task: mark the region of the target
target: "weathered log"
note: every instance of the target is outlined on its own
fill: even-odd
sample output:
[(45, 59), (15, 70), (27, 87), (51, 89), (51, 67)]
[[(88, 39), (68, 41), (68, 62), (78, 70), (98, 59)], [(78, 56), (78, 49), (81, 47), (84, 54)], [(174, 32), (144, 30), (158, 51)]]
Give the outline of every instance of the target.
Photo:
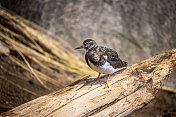
[(163, 80), (169, 77), (175, 67), (176, 61), (176, 49), (169, 51), (142, 61), (131, 66), (126, 69), (121, 73), (118, 72), (111, 75), (110, 82), (110, 88), (104, 88), (104, 85), (100, 85), (106, 81), (106, 76), (101, 77), (101, 83), (91, 86), (92, 82), (95, 78), (85, 78), (76, 82), (69, 86), (59, 91), (46, 95), (24, 104), (17, 107), (7, 112), (1, 114), (1, 116), (29, 116), (36, 117), (36, 116), (40, 117), (46, 116), (50, 117), (52, 116), (56, 117), (85, 116), (125, 116), (130, 114), (136, 110), (144, 106), (148, 103), (155, 98), (157, 91), (156, 87), (160, 85)]

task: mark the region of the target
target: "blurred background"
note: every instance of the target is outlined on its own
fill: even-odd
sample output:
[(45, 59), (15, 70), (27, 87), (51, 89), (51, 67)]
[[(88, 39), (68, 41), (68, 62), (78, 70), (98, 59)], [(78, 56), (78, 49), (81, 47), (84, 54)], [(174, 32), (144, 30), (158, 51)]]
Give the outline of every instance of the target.
[[(0, 0), (0, 6), (19, 16), (20, 16), (32, 23), (31, 25), (37, 25), (46, 31), (50, 35), (54, 36), (53, 40), (62, 43), (55, 46), (61, 48), (70, 52), (78, 57), (80, 61), (84, 64), (84, 51), (75, 51), (74, 48), (82, 44), (85, 39), (90, 38), (94, 39), (99, 45), (103, 45), (116, 50), (119, 54), (120, 58), (126, 61), (131, 65), (140, 61), (148, 58), (171, 49), (176, 48), (176, 0), (12, 0)], [(176, 94), (170, 92), (164, 91), (160, 91), (156, 99), (144, 108), (137, 112), (131, 116), (165, 116), (171, 116), (167, 113), (172, 112), (176, 112)], [(176, 70), (164, 84), (165, 86), (176, 90)], [(37, 97), (37, 96), (32, 98), (24, 100), (17, 104), (10, 106), (5, 103), (10, 109), (24, 102), (28, 101)], [(80, 78), (86, 74), (86, 73), (79, 75), (74, 75), (69, 72), (68, 74), (75, 77), (74, 79)], [(65, 86), (74, 81), (65, 81)], [(66, 59), (72, 59), (70, 56)], [(50, 93), (46, 91), (43, 95), (48, 93)], [(4, 102), (0, 102), (3, 104), (4, 108)], [(65, 79), (63, 77), (62, 81)], [(71, 53), (67, 53), (68, 55)]]

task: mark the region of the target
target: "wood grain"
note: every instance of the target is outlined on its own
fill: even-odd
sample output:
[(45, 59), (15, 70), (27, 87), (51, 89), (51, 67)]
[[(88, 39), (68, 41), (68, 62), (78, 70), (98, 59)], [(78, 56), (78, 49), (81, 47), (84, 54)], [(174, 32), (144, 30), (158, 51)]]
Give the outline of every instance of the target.
[(19, 106), (5, 113), (1, 114), (1, 116), (21, 116), (26, 117), (30, 116), (45, 117), (68, 117), (72, 116), (77, 117), (84, 116), (82, 117), (91, 116), (99, 117), (108, 116), (123, 116), (128, 115), (140, 108), (144, 106), (152, 100), (157, 92), (158, 91), (154, 88), (158, 85), (160, 85), (161, 81), (168, 78), (175, 66), (176, 62), (176, 49), (169, 51), (159, 55), (152, 57), (148, 59), (135, 64), (129, 67), (120, 73), (118, 72), (111, 75), (110, 82), (110, 88), (104, 88), (103, 82), (107, 81), (106, 80), (107, 76), (101, 77), (101, 83), (91, 86), (91, 84), (95, 78), (87, 77), (83, 79), (78, 81), (67, 87), (51, 94), (43, 96), (34, 100)]

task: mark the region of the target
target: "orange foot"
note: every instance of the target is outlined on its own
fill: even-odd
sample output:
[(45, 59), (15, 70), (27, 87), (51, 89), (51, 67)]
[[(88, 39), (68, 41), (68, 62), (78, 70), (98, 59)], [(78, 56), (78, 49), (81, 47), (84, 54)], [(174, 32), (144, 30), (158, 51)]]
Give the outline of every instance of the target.
[(107, 88), (108, 87), (109, 89), (109, 84), (108, 79), (105, 84), (105, 88)]

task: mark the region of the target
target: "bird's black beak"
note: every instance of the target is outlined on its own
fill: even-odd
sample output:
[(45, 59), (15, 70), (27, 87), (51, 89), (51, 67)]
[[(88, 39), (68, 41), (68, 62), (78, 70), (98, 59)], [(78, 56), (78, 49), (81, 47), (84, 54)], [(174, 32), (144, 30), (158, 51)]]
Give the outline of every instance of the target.
[(75, 48), (76, 49), (80, 49), (84, 48), (83, 44), (82, 46)]

